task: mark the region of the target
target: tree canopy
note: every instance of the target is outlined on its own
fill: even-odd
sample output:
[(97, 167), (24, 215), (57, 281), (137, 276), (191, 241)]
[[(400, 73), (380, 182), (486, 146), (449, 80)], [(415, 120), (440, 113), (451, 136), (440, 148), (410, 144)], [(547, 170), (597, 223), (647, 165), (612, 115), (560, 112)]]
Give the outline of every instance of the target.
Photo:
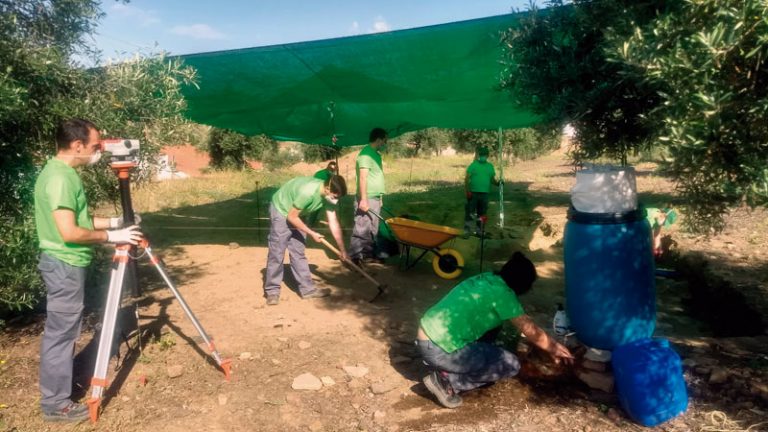
[(663, 168), (673, 177), (689, 209), (687, 221), (692, 228), (701, 231), (721, 229), (728, 206), (743, 200), (752, 205), (765, 205), (768, 200), (768, 125), (767, 68), (764, 61), (768, 55), (768, 3), (760, 0), (681, 0), (647, 1), (576, 0), (566, 5), (561, 1), (548, 2), (549, 9), (532, 11), (518, 26), (510, 29), (505, 35), (508, 68), (502, 84), (518, 96), (515, 101), (556, 124), (570, 122), (575, 128), (578, 148), (573, 154), (576, 163), (607, 156), (625, 163), (628, 155), (641, 149), (658, 148), (667, 152)]
[[(93, 121), (102, 131), (104, 136), (134, 138), (142, 140), (142, 158), (152, 160), (163, 143), (182, 141), (187, 122), (180, 114), (185, 106), (179, 87), (194, 80), (194, 71), (177, 61), (168, 61), (161, 55), (137, 57), (122, 63), (87, 70), (73, 62), (73, 55), (96, 55), (96, 51), (86, 43), (101, 17), (100, 1), (90, 0), (0, 0), (0, 141), (0, 189), (5, 194), (0, 203), (0, 318), (5, 311), (33, 306), (43, 291), (36, 269), (37, 244), (32, 221), (32, 192), (37, 172), (54, 152), (54, 132), (58, 123), (65, 118), (80, 117)], [(91, 206), (117, 196), (116, 179), (103, 163), (84, 172), (84, 179)], [(137, 170), (135, 179), (140, 182), (149, 177), (151, 170)]]

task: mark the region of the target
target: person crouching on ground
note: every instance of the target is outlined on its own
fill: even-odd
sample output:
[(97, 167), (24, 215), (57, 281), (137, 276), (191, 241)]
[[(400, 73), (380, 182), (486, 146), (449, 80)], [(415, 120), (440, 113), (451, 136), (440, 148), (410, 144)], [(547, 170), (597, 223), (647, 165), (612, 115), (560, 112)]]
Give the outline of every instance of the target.
[(501, 326), (504, 321), (508, 320), (525, 335), (530, 343), (550, 354), (556, 362), (563, 361), (570, 363), (574, 360), (568, 349), (551, 338), (526, 315), (517, 297), (530, 290), (537, 276), (533, 263), (520, 252), (515, 252), (498, 272), (487, 272), (467, 279), (456, 286), (421, 318), (416, 343), (425, 363), (432, 371), (422, 379), (424, 384), (443, 406), (454, 409), (462, 404), (459, 392), (467, 391), (518, 374), (520, 363), (514, 354), (498, 346), (478, 340), (487, 332)]
[(298, 177), (287, 182), (273, 195), (270, 206), (270, 232), (268, 238), (268, 253), (264, 289), (267, 305), (278, 305), (280, 295), (280, 288), (283, 278), (283, 262), (286, 248), (288, 249), (292, 273), (299, 286), (299, 292), (303, 300), (329, 296), (329, 290), (319, 290), (314, 287), (305, 252), (306, 235), (310, 236), (319, 243), (324, 236), (308, 227), (302, 219), (321, 209), (325, 209), (329, 227), (344, 261), (348, 259), (336, 210), (339, 199), (347, 194), (346, 182), (342, 177), (334, 175), (324, 182), (314, 177)]
[(489, 151), (487, 147), (480, 147), (478, 150), (478, 157), (467, 168), (465, 178), (465, 192), (466, 198), (465, 211), (464, 238), (468, 238), (472, 231), (473, 221), (475, 226), (475, 234), (480, 235), (481, 229), (481, 218), (487, 215), (491, 183), (497, 186), (501, 184), (503, 180), (497, 179), (494, 167), (491, 163), (487, 161)]

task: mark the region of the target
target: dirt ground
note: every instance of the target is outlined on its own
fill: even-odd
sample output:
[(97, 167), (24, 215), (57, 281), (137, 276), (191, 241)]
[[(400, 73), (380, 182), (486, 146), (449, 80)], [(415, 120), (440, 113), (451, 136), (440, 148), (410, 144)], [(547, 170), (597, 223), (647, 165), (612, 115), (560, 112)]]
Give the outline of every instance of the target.
[[(685, 281), (657, 278), (659, 303), (658, 334), (671, 338), (685, 361), (690, 403), (687, 413), (651, 430), (634, 424), (622, 411), (614, 395), (594, 390), (568, 376), (553, 381), (528, 377), (509, 380), (466, 394), (462, 408), (446, 410), (436, 404), (419, 380), (425, 372), (413, 346), (418, 317), (456, 283), (438, 278), (431, 269), (431, 258), (406, 271), (398, 268), (398, 258), (366, 267), (389, 291), (377, 301), (370, 303), (377, 290), (367, 281), (315, 246), (307, 250), (316, 285), (331, 289), (332, 297), (302, 301), (292, 289), (288, 268), (280, 305), (267, 308), (262, 297), (262, 270), (267, 248), (245, 244), (179, 244), (158, 249), (172, 278), (224, 357), (232, 359), (232, 378), (229, 383), (208, 358), (206, 348), (177, 301), (145, 262), (140, 266), (141, 280), (146, 292), (139, 302), (142, 354), (136, 348), (139, 337), (120, 347), (122, 357), (110, 367), (110, 384), (99, 423), (61, 426), (42, 423), (38, 406), (37, 373), (43, 316), (38, 314), (12, 323), (0, 336), (0, 431), (244, 431), (629, 431), (633, 430), (680, 431), (768, 430), (768, 344), (764, 336), (716, 338), (706, 323), (691, 317), (684, 305), (690, 290)], [(540, 278), (534, 290), (521, 299), (526, 309), (543, 328), (550, 328), (555, 303), (564, 301), (561, 236), (566, 222), (567, 194), (574, 180), (564, 156), (557, 154), (534, 161), (519, 163), (508, 170), (505, 198), (507, 228), (493, 230), (484, 250), (485, 270), (516, 250), (525, 250), (537, 266)], [(669, 232), (678, 256), (698, 255), (708, 262), (712, 272), (746, 293), (750, 305), (765, 316), (768, 290), (766, 251), (768, 224), (767, 212), (736, 209), (724, 234), (708, 238), (687, 235), (676, 224)], [(84, 397), (93, 368), (98, 314), (90, 314), (77, 348), (75, 396)], [(645, 202), (664, 202), (674, 197), (671, 183), (653, 173), (653, 164), (640, 164), (638, 168), (638, 187)], [(468, 261), (467, 275), (478, 272), (478, 239), (457, 239), (452, 244)], [(307, 372), (324, 381), (320, 390), (293, 390), (294, 379)], [(300, 171), (314, 172), (320, 165), (299, 166)], [(716, 371), (726, 373), (726, 380), (712, 379)]]

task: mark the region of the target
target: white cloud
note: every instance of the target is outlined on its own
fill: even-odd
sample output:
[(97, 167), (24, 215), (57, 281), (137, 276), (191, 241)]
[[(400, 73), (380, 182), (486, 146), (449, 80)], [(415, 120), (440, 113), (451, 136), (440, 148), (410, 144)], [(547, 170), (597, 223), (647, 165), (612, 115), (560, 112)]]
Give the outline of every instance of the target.
[(193, 24), (191, 25), (181, 25), (175, 26), (169, 31), (172, 33), (177, 35), (186, 36), (196, 39), (225, 39), (225, 35), (206, 24)]
[(134, 20), (138, 23), (139, 26), (146, 27), (160, 23), (161, 21), (155, 10), (145, 10), (133, 6), (120, 3), (116, 3), (110, 7), (110, 13), (113, 13), (117, 16), (119, 16)]
[(348, 30), (348, 34), (355, 35), (360, 34), (360, 27), (358, 22), (357, 21), (353, 21)]
[(381, 16), (379, 16), (374, 19), (373, 28), (368, 33), (373, 33), (386, 32), (391, 30), (391, 25)]

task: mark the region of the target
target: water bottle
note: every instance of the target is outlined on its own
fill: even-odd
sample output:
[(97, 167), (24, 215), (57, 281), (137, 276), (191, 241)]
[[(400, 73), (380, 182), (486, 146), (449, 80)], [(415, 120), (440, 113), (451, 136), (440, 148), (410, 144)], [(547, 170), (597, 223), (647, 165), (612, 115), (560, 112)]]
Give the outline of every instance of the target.
[(554, 316), (553, 323), (553, 330), (555, 334), (560, 337), (563, 337), (570, 333), (570, 326), (567, 315), (562, 304), (558, 303), (556, 312)]

